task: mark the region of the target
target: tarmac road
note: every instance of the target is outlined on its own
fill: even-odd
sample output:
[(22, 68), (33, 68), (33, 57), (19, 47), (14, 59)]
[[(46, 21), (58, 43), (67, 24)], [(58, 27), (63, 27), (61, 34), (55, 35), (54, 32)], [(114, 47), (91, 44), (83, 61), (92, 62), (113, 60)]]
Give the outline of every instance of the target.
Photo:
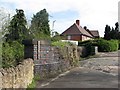
[(95, 58), (88, 59), (80, 62), (80, 67), (75, 68), (71, 70), (56, 77), (57, 78), (50, 79), (44, 83), (42, 83), (38, 82), (37, 87), (38, 88), (118, 88), (118, 62), (119, 56), (118, 52), (112, 52), (110, 53), (99, 53), (99, 57)]

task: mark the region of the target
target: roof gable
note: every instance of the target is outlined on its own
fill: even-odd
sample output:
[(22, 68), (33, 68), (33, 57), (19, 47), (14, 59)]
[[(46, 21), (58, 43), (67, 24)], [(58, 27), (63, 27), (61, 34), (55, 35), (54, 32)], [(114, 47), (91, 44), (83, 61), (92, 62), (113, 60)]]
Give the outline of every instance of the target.
[(70, 34), (68, 35), (75, 34), (81, 34), (81, 33), (79, 29), (75, 23), (66, 30), (61, 34), (63, 35), (67, 35)]
[(91, 35), (84, 29), (80, 26), (79, 26), (75, 23), (66, 30), (61, 34), (64, 35), (77, 35), (75, 34), (80, 35), (82, 35), (80, 34), (90, 37), (92, 37), (92, 35)]

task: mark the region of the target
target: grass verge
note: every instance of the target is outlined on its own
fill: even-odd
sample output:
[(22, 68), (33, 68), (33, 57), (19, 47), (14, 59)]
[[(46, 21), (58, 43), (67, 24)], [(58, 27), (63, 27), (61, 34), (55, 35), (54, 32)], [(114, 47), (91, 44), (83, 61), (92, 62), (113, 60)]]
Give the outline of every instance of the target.
[(40, 80), (40, 75), (35, 75), (33, 79), (31, 84), (29, 84), (26, 90), (35, 90), (36, 85), (38, 80)]

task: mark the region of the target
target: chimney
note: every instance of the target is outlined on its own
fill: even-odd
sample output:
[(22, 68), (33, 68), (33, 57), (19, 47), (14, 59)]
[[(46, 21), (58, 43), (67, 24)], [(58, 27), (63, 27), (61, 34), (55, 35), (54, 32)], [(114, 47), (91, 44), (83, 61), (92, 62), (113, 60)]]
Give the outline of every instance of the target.
[(80, 20), (76, 20), (76, 23), (79, 27), (80, 25)]

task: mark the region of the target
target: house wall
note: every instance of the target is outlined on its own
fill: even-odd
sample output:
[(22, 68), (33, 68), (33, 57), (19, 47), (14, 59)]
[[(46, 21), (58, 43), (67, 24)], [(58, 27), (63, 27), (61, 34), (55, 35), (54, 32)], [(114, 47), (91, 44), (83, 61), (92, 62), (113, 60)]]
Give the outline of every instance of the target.
[(91, 39), (92, 38), (90, 38), (86, 36), (82, 35), (82, 39), (81, 40), (83, 41)]
[(80, 35), (75, 35), (77, 36), (71, 36), (71, 40), (80, 41), (82, 39)]
[(66, 36), (65, 40), (70, 40), (79, 41), (83, 41), (91, 39), (91, 38), (88, 37), (83, 35), (70, 35)]
[(82, 40), (82, 37), (79, 35), (67, 35), (69, 36), (65, 36), (64, 39), (65, 40), (69, 40), (78, 41)]

